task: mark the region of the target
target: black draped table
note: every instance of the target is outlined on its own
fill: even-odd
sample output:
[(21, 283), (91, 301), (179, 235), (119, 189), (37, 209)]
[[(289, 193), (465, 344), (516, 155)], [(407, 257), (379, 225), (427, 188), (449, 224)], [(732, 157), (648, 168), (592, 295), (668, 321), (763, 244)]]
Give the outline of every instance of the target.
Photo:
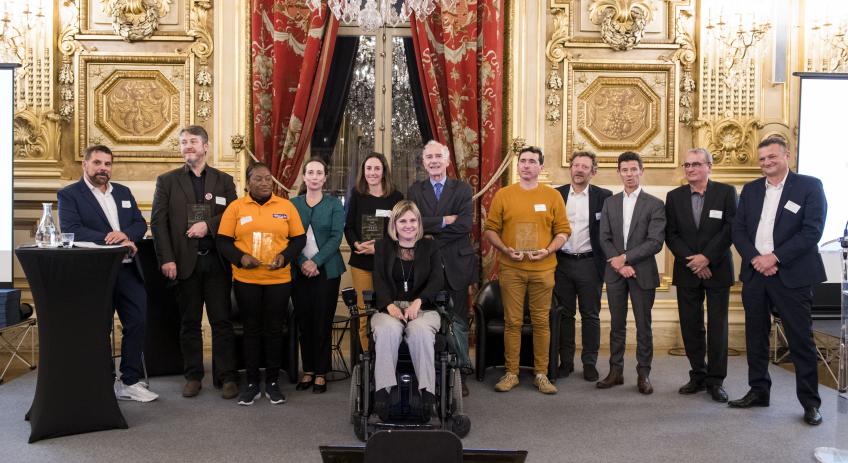
[(27, 417), (31, 426), (30, 443), (43, 439), (102, 430), (128, 427), (118, 405), (113, 388), (109, 334), (113, 312), (113, 291), (126, 249), (122, 248), (82, 249), (46, 249), (19, 247), (15, 252), (27, 277), (36, 307), (39, 339), (39, 364), (35, 396)]

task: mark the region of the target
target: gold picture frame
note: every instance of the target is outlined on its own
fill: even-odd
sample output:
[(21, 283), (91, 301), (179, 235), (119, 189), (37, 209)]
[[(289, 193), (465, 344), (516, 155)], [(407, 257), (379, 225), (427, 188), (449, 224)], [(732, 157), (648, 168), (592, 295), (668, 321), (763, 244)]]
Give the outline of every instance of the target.
[(562, 167), (568, 167), (569, 153), (585, 150), (594, 151), (598, 156), (598, 164), (602, 167), (616, 167), (617, 157), (623, 151), (634, 151), (641, 154), (644, 164), (648, 167), (677, 168), (678, 116), (678, 64), (671, 62), (653, 62), (625, 63), (594, 61), (568, 61), (566, 67), (565, 107), (566, 115), (563, 130)]
[(82, 149), (93, 144), (104, 144), (111, 147), (116, 157), (124, 161), (183, 162), (179, 150), (178, 133), (181, 127), (194, 123), (194, 90), (192, 78), (194, 71), (191, 55), (172, 54), (139, 56), (82, 54), (79, 58), (78, 80), (79, 92), (76, 125), (75, 150), (77, 159), (81, 159)]

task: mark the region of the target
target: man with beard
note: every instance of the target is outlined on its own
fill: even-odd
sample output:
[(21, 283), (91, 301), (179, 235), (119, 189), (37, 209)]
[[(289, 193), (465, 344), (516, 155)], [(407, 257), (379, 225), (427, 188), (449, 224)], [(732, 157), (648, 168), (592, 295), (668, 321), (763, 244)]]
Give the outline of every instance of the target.
[(81, 180), (64, 188), (57, 193), (61, 231), (74, 234), (75, 241), (86, 241), (104, 245), (119, 245), (128, 247), (128, 253), (118, 275), (113, 298), (114, 308), (118, 313), (122, 327), (120, 378), (113, 384), (117, 399), (149, 402), (159, 397), (139, 381), (143, 373), (142, 358), (145, 336), (147, 303), (142, 274), (137, 260), (133, 258), (137, 251), (135, 242), (142, 239), (147, 230), (147, 225), (130, 190), (122, 185), (110, 182), (113, 158), (111, 150), (101, 144), (84, 149), (83, 174)]
[(416, 182), (408, 190), (409, 199), (416, 203), (421, 213), (425, 233), (438, 241), (443, 259), (443, 267), (450, 270), (445, 272), (445, 278), (453, 304), (453, 327), (462, 373), (462, 395), (467, 396), (466, 376), (471, 367), (468, 351), (468, 287), (477, 277), (477, 259), (470, 240), (473, 219), (472, 192), (470, 185), (460, 180), (448, 178), (446, 169), (450, 163), (448, 147), (432, 139), (425, 146), (422, 152), (422, 162), (429, 175), (428, 179)]
[(230, 315), (231, 270), (216, 250), (215, 237), (223, 213), (229, 203), (236, 199), (234, 182), (231, 176), (207, 165), (206, 158), (209, 147), (208, 134), (201, 126), (188, 126), (179, 131), (180, 150), (186, 161), (184, 166), (161, 175), (157, 179), (152, 210), (151, 225), (157, 257), (164, 276), (175, 283), (177, 299), (182, 319), (180, 336), (186, 382), (182, 391), (183, 397), (194, 397), (199, 393), (204, 372), (201, 324), (204, 304), (212, 331), (212, 354), (218, 381), (223, 383), (222, 398), (231, 399), (238, 395), (234, 353), (234, 335)]

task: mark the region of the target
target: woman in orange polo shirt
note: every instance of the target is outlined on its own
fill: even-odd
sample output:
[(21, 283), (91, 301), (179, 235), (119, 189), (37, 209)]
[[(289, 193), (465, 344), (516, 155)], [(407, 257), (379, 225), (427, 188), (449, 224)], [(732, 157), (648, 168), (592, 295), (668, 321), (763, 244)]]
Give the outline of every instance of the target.
[(273, 182), (270, 170), (265, 164), (255, 163), (247, 169), (248, 194), (232, 202), (222, 216), (216, 239), (218, 251), (232, 263), (235, 296), (243, 317), (244, 329), (243, 345), (247, 379), (247, 385), (239, 397), (239, 405), (250, 405), (261, 396), (259, 366), (264, 351), (265, 365), (265, 392), (272, 404), (285, 403), (285, 397), (280, 390), (278, 378), (282, 360), (282, 339), (285, 314), (291, 292), (291, 262), (295, 260), (306, 243), (306, 235), (296, 208), (290, 201), (273, 194)]

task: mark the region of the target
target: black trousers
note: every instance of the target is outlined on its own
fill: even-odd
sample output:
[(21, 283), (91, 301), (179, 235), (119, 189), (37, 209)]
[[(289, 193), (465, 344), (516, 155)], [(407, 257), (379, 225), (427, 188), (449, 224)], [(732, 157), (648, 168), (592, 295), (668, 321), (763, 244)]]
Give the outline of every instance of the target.
[(206, 256), (198, 255), (194, 272), (188, 278), (179, 281), (176, 287), (176, 294), (181, 314), (181, 325), (180, 340), (184, 363), (184, 377), (189, 380), (200, 380), (204, 377), (202, 332), (201, 327), (204, 303), (212, 332), (212, 354), (219, 376), (218, 380), (223, 382), (236, 381), (234, 335), (230, 315), (231, 274), (222, 265), (215, 251), (210, 251)]
[(817, 354), (813, 337), (811, 312), (812, 292), (811, 286), (796, 288), (786, 288), (777, 274), (768, 278), (757, 272), (749, 281), (745, 282), (742, 291), (742, 297), (745, 314), (745, 324), (749, 385), (752, 390), (766, 394), (770, 392), (771, 380), (768, 371), (769, 341), (771, 310), (782, 320), (795, 369), (796, 379), (796, 394), (803, 407), (820, 406), (821, 400), (818, 391)]
[(122, 328), (121, 355), (120, 369), (122, 382), (127, 385), (132, 385), (138, 382), (143, 375), (142, 355), (145, 340), (147, 305), (146, 293), (142, 279), (136, 264), (131, 262), (123, 264), (119, 272), (113, 296), (114, 308), (118, 313)]
[(637, 283), (635, 278), (621, 278), (613, 283), (607, 283), (607, 293), (611, 319), (610, 340), (610, 369), (622, 373), (626, 343), (628, 296), (629, 295), (635, 320), (637, 341), (636, 357), (637, 361), (637, 372), (646, 376), (650, 373), (653, 354), (652, 321), (651, 312), (655, 297), (655, 289), (642, 289)]
[(576, 346), (575, 317), (579, 306), (581, 322), (582, 348), (581, 360), (584, 365), (596, 365), (600, 341), (600, 321), (599, 316), (601, 304), (602, 282), (597, 272), (593, 257), (579, 259), (565, 256), (558, 251), (555, 278), (554, 295), (557, 301), (563, 308), (560, 321), (559, 356), (561, 365), (573, 365)]
[(243, 346), (247, 383), (256, 384), (260, 381), (260, 367), (264, 354), (266, 383), (273, 383), (278, 381), (282, 360), (284, 325), (291, 292), (292, 283), (261, 285), (241, 282), (236, 280), (233, 284), (238, 305), (241, 311), (244, 328)]
[(330, 370), (331, 338), (332, 321), (335, 313), (339, 294), (340, 278), (327, 279), (323, 266), (319, 268), (319, 275), (312, 277), (307, 277), (297, 268), (293, 270), (296, 274), (292, 289), (292, 295), (299, 329), (303, 372), (312, 372), (317, 375), (324, 375)]
[[(710, 386), (723, 384), (727, 371), (728, 317), (729, 287), (715, 287), (709, 288), (701, 285), (697, 287), (677, 287), (678, 311), (685, 351), (690, 363), (690, 380)], [(705, 296), (707, 305), (707, 327), (705, 331), (704, 323), (704, 302)]]

